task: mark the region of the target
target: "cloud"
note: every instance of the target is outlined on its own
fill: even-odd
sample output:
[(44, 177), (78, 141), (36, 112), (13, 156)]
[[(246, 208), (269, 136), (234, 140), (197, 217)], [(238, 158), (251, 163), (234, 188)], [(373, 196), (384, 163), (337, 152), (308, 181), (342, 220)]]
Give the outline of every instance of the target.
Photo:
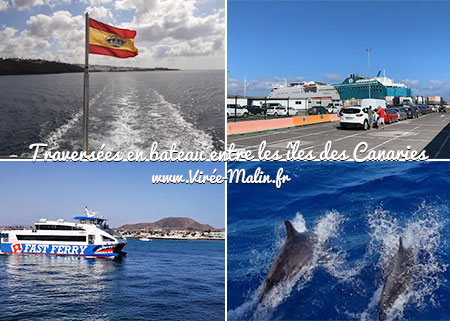
[(11, 3), (13, 7), (19, 9), (19, 10), (23, 10), (38, 5), (42, 5), (44, 4), (43, 0), (11, 0)]
[(106, 4), (111, 3), (112, 0), (79, 0), (83, 3), (88, 4), (91, 6), (95, 6), (102, 5)]
[(87, 7), (85, 11), (88, 12), (90, 17), (96, 19), (108, 19), (112, 21), (113, 22), (115, 22), (115, 20), (111, 11), (111, 10), (105, 7), (101, 6), (97, 7)]
[(227, 82), (227, 87), (228, 95), (243, 95), (244, 90), (242, 89), (244, 88), (243, 85), (244, 82), (234, 78), (230, 77), (228, 77)]
[[(70, 4), (71, 0), (11, 0), (12, 7), (16, 8), (19, 10), (23, 10), (31, 8), (35, 6), (47, 5), (51, 7), (62, 4)], [(1, 0), (2, 3), (5, 0)]]
[(335, 83), (340, 82), (345, 78), (338, 74), (326, 73), (325, 72), (324, 77), (325, 79), (332, 83)]
[(82, 61), (84, 45), (84, 21), (82, 16), (72, 16), (68, 11), (58, 11), (49, 16), (42, 14), (29, 17), (26, 23), (30, 27), (20, 32), (14, 28), (5, 26), (0, 32), (0, 55), (6, 57), (40, 58), (45, 59), (66, 61), (76, 63)]
[(0, 11), (7, 10), (9, 6), (9, 4), (7, 0), (0, 0)]
[(37, 51), (45, 50), (51, 47), (51, 44), (46, 40), (39, 39), (35, 39), (29, 35), (25, 32), (18, 33), (17, 29), (11, 27), (7, 27), (0, 31), (0, 50), (1, 56), (6, 57), (24, 57), (24, 55), (32, 55), (36, 58), (41, 57)]
[(115, 10), (135, 10), (135, 15), (132, 22), (128, 24), (137, 30), (136, 43), (141, 42), (147, 43), (153, 46), (154, 54), (152, 55), (156, 58), (182, 56), (202, 56), (219, 54), (224, 57), (225, 21), (224, 8), (219, 8), (212, 13), (204, 15), (200, 15), (196, 6), (197, 1), (193, 0), (173, 0), (169, 1), (147, 0), (120, 0), (115, 2)]
[(440, 96), (449, 99), (450, 97), (450, 87), (447, 80), (430, 80), (428, 85), (424, 85), (418, 80), (405, 79), (400, 82), (404, 83), (413, 90), (413, 95), (418, 96)]
[[(215, 9), (198, 7), (200, 1), (192, 0), (118, 0), (114, 2), (110, 0), (78, 0), (88, 6), (80, 12), (88, 10), (93, 18), (112, 24), (118, 27), (136, 30), (137, 34), (135, 41), (136, 46), (139, 50), (139, 55), (131, 59), (119, 59), (91, 54), (90, 62), (94, 64), (102, 64), (149, 67), (158, 66), (195, 69), (207, 69), (224, 68), (225, 54), (225, 15), (224, 8), (220, 7)], [(0, 27), (4, 35), (14, 32), (10, 39), (3, 41), (8, 44), (9, 49), (4, 44), (0, 44), (0, 55), (7, 56), (15, 55), (26, 58), (42, 58), (43, 56), (71, 63), (81, 63), (84, 58), (84, 14), (74, 15), (66, 10), (59, 10), (44, 14), (40, 13), (25, 18), (26, 28), (22, 31), (11, 29), (7, 26)], [(13, 0), (11, 5), (21, 10), (35, 6), (61, 4), (71, 0)], [(131, 14), (131, 21), (125, 22), (116, 20)], [(129, 11), (126, 15), (122, 15), (122, 10)], [(44, 48), (40, 53), (38, 48)], [(24, 48), (34, 48), (28, 50)]]
[(405, 84), (409, 87), (415, 87), (420, 86), (420, 81), (418, 80), (405, 79), (405, 80), (400, 81)]
[(440, 89), (444, 87), (448, 82), (447, 80), (430, 80), (430, 85), (429, 87), (433, 89)]
[(84, 26), (84, 21), (82, 16), (77, 16), (73, 17), (70, 12), (66, 11), (55, 11), (52, 16), (48, 16), (43, 14), (39, 14), (35, 16), (31, 16), (26, 23), (30, 26), (29, 33), (30, 35), (43, 38), (64, 36), (66, 34), (70, 34), (76, 29)]

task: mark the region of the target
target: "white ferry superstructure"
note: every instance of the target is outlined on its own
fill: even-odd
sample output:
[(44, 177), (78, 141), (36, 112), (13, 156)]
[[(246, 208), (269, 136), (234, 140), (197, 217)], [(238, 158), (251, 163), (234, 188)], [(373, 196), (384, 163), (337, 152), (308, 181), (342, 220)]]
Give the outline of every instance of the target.
[(279, 98), (282, 99), (290, 98), (291, 99), (319, 99), (339, 100), (340, 98), (338, 93), (335, 87), (331, 85), (322, 82), (314, 81), (307, 82), (301, 81), (303, 82), (294, 82), (282, 84), (278, 84), (273, 86), (271, 91), (267, 97), (271, 99)]
[(87, 216), (79, 216), (73, 217), (78, 223), (67, 222), (62, 219), (55, 221), (50, 221), (46, 219), (42, 219), (35, 223), (34, 229), (8, 230), (1, 231), (1, 252), (5, 253), (24, 254), (40, 254), (70, 256), (105, 257), (116, 257), (125, 255), (126, 253), (121, 251), (127, 243), (127, 239), (119, 233), (109, 228), (104, 218), (94, 217), (90, 211), (86, 208)]

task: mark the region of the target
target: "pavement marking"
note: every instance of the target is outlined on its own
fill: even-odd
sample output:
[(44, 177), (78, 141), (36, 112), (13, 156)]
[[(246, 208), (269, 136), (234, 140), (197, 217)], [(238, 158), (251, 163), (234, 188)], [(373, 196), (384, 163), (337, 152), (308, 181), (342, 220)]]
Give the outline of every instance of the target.
[[(403, 134), (401, 134), (401, 135), (390, 139), (382, 143), (377, 145), (374, 147), (369, 149), (368, 151), (370, 151), (374, 150), (374, 149), (382, 146), (400, 137), (410, 132), (411, 131), (408, 131)], [(418, 126), (412, 129), (413, 130), (415, 130), (421, 127), (421, 125)]]
[(446, 137), (444, 141), (441, 145), (437, 152), (436, 153), (434, 157), (435, 158), (437, 158), (440, 154), (442, 150), (442, 149), (446, 144), (450, 136), (450, 130)]
[[(276, 141), (267, 142), (267, 145), (270, 145), (285, 142), (299, 140), (294, 137), (290, 137), (292, 138), (287, 138)], [(331, 129), (325, 131), (310, 133), (311, 134), (302, 135), (300, 138), (316, 135), (328, 132), (335, 131), (335, 129)], [(256, 144), (258, 145), (252, 145), (248, 146), (248, 148), (252, 148), (260, 146), (260, 144)]]

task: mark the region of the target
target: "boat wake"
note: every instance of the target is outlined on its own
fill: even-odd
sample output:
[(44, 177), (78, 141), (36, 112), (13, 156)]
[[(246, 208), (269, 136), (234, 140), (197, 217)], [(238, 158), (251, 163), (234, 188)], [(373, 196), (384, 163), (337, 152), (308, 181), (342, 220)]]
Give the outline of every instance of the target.
[[(145, 92), (129, 87), (121, 88), (119, 92), (113, 85), (103, 87), (90, 101), (89, 128), (89, 150), (100, 150), (102, 143), (106, 145), (105, 151), (138, 152), (148, 152), (153, 142), (157, 142), (160, 150), (169, 149), (172, 144), (176, 143), (178, 149), (185, 151), (199, 150), (209, 153), (214, 149), (213, 138), (184, 119), (179, 110), (182, 106), (168, 102), (156, 90), (149, 88)], [(41, 141), (45, 142), (48, 146), (47, 150), (55, 151), (63, 149), (74, 150), (81, 150), (83, 109), (80, 109), (62, 125), (43, 137)]]

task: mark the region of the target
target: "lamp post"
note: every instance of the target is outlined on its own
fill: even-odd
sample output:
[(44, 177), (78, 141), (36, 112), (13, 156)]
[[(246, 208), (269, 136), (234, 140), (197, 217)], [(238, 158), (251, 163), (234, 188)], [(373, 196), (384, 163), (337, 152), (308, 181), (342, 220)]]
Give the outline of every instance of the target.
[(368, 72), (369, 88), (369, 100), (371, 97), (371, 93), (370, 76), (370, 51), (371, 53), (372, 49), (368, 48), (364, 50), (368, 52)]

